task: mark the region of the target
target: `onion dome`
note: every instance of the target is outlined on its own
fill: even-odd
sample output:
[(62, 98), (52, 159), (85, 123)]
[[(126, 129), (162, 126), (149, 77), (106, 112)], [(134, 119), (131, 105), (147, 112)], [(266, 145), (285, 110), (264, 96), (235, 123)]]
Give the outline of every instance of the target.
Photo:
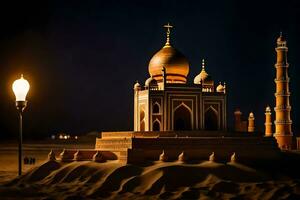
[(285, 42), (286, 41), (282, 34), (282, 32), (280, 32), (280, 36), (277, 38), (277, 42)]
[(151, 76), (159, 82), (163, 82), (163, 76), (162, 71), (163, 67), (165, 68), (166, 78), (166, 82), (169, 83), (186, 83), (187, 79), (187, 76), (189, 72), (189, 63), (186, 57), (179, 51), (170, 45), (170, 28), (172, 28), (172, 26), (168, 24), (168, 25), (163, 26), (168, 29), (167, 30), (167, 40), (165, 46), (156, 53), (154, 55), (151, 59), (149, 63), (148, 69), (150, 76)]
[(280, 35), (277, 39), (277, 45), (280, 46), (285, 46), (286, 45), (286, 41), (282, 34), (282, 32), (280, 32)]
[(148, 78), (145, 82), (145, 87), (156, 86), (158, 85), (156, 80), (155, 80), (152, 76)]
[(201, 82), (211, 82), (213, 81), (211, 76), (205, 71), (205, 61), (206, 60), (202, 59), (202, 69), (200, 73), (194, 78), (194, 84), (201, 84)]
[(271, 110), (270, 106), (267, 106), (266, 108), (266, 112), (271, 112)]
[(219, 92), (221, 92), (219, 93), (224, 92), (224, 87), (221, 83), (220, 81), (219, 84), (216, 89), (218, 93)]
[(134, 90), (140, 90), (141, 88), (141, 86), (137, 80), (136, 83), (134, 85)]
[(250, 112), (249, 115), (249, 119), (254, 119), (254, 115), (253, 112)]

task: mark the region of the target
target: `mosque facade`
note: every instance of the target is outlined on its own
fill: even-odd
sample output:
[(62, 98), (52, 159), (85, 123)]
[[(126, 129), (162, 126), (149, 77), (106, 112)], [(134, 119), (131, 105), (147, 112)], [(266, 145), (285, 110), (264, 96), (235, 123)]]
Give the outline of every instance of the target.
[(134, 86), (134, 131), (166, 131), (189, 130), (226, 130), (227, 126), (226, 111), (227, 113), (226, 92), (226, 85), (220, 82), (216, 87), (213, 79), (206, 71), (205, 61), (202, 59), (202, 68), (200, 72), (194, 79), (193, 83), (188, 83), (187, 79), (189, 71), (189, 62), (183, 54), (171, 45), (170, 38), (170, 29), (172, 26), (168, 24), (164, 26), (167, 28), (167, 37), (165, 45), (152, 57), (149, 63), (148, 69), (150, 77), (141, 85), (138, 81)]
[(275, 114), (275, 134), (273, 130), (271, 109), (268, 105), (265, 111), (265, 134), (260, 133), (255, 130), (255, 120), (254, 113), (250, 112), (247, 120), (242, 120), (242, 113), (239, 109), (234, 113), (235, 119), (235, 131), (227, 130), (227, 92), (225, 83), (219, 82), (218, 86), (207, 72), (207, 67), (203, 59), (202, 68), (199, 74), (195, 76), (191, 84), (187, 79), (190, 67), (189, 63), (185, 56), (171, 45), (170, 38), (170, 30), (172, 26), (167, 24), (167, 37), (165, 45), (151, 58), (148, 68), (149, 77), (142, 85), (138, 82), (134, 84), (134, 131), (102, 132), (99, 138), (96, 138), (95, 150), (106, 160), (118, 160), (130, 163), (158, 160), (162, 161), (177, 160), (181, 161), (194, 160), (203, 160), (215, 155), (221, 160), (227, 160), (231, 156), (238, 156), (241, 163), (262, 162), (268, 162), (272, 160), (278, 160), (281, 156), (280, 149), (291, 149), (293, 145), (293, 139), (290, 115), (291, 107), (289, 101), (290, 95), (287, 56), (287, 47), (285, 39), (281, 36), (277, 39), (277, 50), (276, 76), (275, 80), (276, 86), (275, 97), (276, 101)]

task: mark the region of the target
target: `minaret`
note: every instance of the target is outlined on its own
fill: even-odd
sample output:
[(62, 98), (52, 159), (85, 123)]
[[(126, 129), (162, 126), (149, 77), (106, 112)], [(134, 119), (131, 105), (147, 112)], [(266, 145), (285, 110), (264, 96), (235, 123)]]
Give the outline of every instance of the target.
[(140, 125), (139, 120), (140, 122), (139, 115), (139, 93), (142, 88), (141, 87), (141, 86), (137, 80), (135, 84), (134, 85), (134, 89), (133, 87), (134, 91), (134, 131), (138, 131), (140, 130), (139, 127), (139, 123)]
[(271, 112), (271, 108), (268, 106), (267, 105), (265, 112), (265, 136), (268, 137), (272, 136), (273, 135), (272, 130), (272, 125)]
[(253, 112), (251, 112), (249, 113), (248, 122), (248, 132), (254, 132), (255, 128), (254, 121), (255, 120)]
[(277, 55), (277, 61), (275, 65), (276, 71), (276, 77), (275, 81), (276, 85), (276, 91), (275, 95), (276, 99), (276, 107), (274, 108), (275, 112), (275, 122), (274, 120), (275, 128), (275, 133), (274, 135), (277, 141), (279, 148), (284, 149), (291, 149), (292, 145), (292, 133), (291, 126), (292, 122), (290, 116), (291, 107), (289, 101), (290, 92), (289, 91), (289, 82), (288, 69), (289, 65), (287, 62), (287, 54), (288, 50), (287, 43), (281, 33), (280, 36), (277, 40), (277, 45), (276, 49)]
[(242, 128), (241, 127), (242, 122), (241, 115), (242, 117), (242, 112), (238, 109), (236, 109), (235, 113), (234, 111), (235, 121), (235, 131), (241, 131)]

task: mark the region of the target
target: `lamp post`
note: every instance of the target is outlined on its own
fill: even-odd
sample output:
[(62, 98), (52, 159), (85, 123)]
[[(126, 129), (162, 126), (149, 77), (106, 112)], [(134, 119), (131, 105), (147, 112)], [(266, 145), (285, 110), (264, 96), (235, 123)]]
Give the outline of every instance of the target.
[(17, 80), (15, 80), (12, 86), (12, 89), (15, 95), (16, 99), (16, 107), (19, 113), (19, 143), (18, 166), (18, 174), (21, 175), (22, 173), (22, 114), (27, 104), (26, 97), (27, 94), (29, 90), (30, 86), (27, 80), (23, 78), (23, 76), (21, 73), (21, 78)]

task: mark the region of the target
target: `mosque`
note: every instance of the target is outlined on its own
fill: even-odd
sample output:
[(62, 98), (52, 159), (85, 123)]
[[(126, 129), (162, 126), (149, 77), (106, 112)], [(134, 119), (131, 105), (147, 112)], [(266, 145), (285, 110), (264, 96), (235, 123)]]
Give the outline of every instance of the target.
[(240, 160), (246, 161), (278, 159), (280, 149), (291, 149), (293, 142), (290, 114), (291, 108), (289, 101), (289, 84), (287, 54), (288, 49), (286, 41), (282, 35), (277, 39), (276, 53), (277, 51), (276, 76), (275, 80), (276, 85), (275, 127), (275, 133), (273, 134), (271, 111), (270, 107), (266, 108), (265, 134), (255, 133), (254, 114), (250, 113), (247, 121), (242, 121), (240, 111), (235, 111), (235, 131), (227, 131), (227, 91), (225, 82), (216, 84), (209, 74), (204, 60), (202, 60), (202, 67), (199, 74), (195, 76), (192, 84), (188, 83), (187, 78), (190, 66), (186, 57), (171, 44), (170, 33), (172, 25), (166, 24), (166, 41), (164, 45), (150, 60), (148, 68), (149, 78), (142, 84), (137, 81), (134, 85), (134, 131), (112, 132), (102, 132), (100, 137), (96, 139), (95, 150), (100, 151), (109, 159), (117, 159), (129, 163), (147, 160), (169, 160), (184, 159), (197, 160), (207, 158), (210, 154), (216, 155), (221, 159), (226, 159), (231, 155), (239, 154)]
[(226, 130), (226, 86), (220, 83), (216, 88), (212, 77), (206, 72), (204, 59), (202, 62), (202, 70), (194, 79), (194, 84), (187, 84), (187, 78), (189, 71), (189, 63), (185, 56), (171, 45), (170, 40), (170, 29), (173, 26), (165, 25), (167, 29), (167, 39), (165, 45), (151, 58), (148, 69), (150, 77), (145, 82), (143, 87), (137, 82), (134, 86), (134, 131), (154, 131), (187, 130)]

